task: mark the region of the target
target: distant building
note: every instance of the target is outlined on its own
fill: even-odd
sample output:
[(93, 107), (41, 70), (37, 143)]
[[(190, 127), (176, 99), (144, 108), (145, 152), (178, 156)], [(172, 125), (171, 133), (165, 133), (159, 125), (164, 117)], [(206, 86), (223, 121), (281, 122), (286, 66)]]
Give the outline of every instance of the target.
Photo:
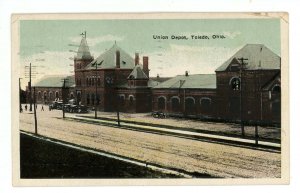
[[(53, 101), (60, 101), (64, 100), (67, 101), (73, 99), (75, 100), (75, 85), (74, 76), (56, 75), (47, 75), (49, 76), (45, 76), (35, 84), (32, 87), (32, 96), (33, 94), (33, 87), (35, 87), (36, 98), (36, 102), (42, 104), (48, 104), (52, 102)], [(27, 89), (27, 93), (29, 93), (28, 86)], [(66, 80), (64, 86), (64, 79)]]
[[(112, 47), (100, 55), (95, 59), (91, 56), (87, 42), (85, 37), (83, 37), (74, 60), (74, 86), (69, 82), (68, 99), (74, 98), (76, 102), (105, 111), (142, 112), (161, 111), (174, 116), (182, 116), (198, 118), (231, 121), (237, 121), (242, 120), (250, 122), (280, 123), (281, 117), (281, 85), (280, 74), (281, 58), (265, 46), (260, 44), (247, 44), (231, 57), (224, 62), (220, 67), (216, 69), (215, 74), (188, 74), (180, 75), (171, 78), (149, 77), (149, 60), (148, 56), (144, 56), (140, 64), (140, 54), (136, 53), (134, 59), (115, 43)], [(46, 78), (35, 85), (38, 93), (38, 102), (46, 103), (57, 98), (62, 98), (62, 77), (53, 77)]]

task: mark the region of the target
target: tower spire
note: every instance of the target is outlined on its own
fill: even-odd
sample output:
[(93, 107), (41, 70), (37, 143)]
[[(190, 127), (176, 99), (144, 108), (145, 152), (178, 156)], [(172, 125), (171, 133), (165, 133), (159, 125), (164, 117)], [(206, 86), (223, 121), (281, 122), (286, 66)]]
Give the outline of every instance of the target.
[(84, 38), (86, 39), (86, 31), (84, 31), (84, 33), (79, 34)]

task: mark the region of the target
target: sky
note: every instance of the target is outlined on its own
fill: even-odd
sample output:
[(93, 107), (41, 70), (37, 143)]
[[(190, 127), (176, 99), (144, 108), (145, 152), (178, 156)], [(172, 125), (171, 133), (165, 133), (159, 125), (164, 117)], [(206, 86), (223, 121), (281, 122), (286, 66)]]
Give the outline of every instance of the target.
[[(86, 30), (87, 40), (91, 53), (95, 58), (105, 51), (112, 47), (116, 40), (117, 45), (133, 57), (136, 52), (140, 53), (140, 58), (143, 56), (149, 56), (149, 60), (150, 76), (155, 76), (168, 77), (183, 74), (187, 71), (191, 74), (213, 74), (214, 70), (241, 48), (247, 44), (263, 44), (280, 56), (280, 19), (170, 19), (136, 19), (132, 20), (20, 20), (20, 48), (19, 52), (20, 60), (20, 75), (24, 80), (22, 86), (27, 82), (25, 68), (30, 63), (36, 67), (35, 70), (37, 74), (33, 82), (45, 75), (73, 74), (73, 58), (77, 51), (82, 36), (80, 34)], [(193, 39), (191, 35), (204, 37), (209, 39)], [(154, 39), (158, 36), (167, 36), (169, 39)], [(172, 36), (179, 37), (186, 36), (186, 39), (172, 39)], [(223, 38), (212, 38), (217, 36)]]

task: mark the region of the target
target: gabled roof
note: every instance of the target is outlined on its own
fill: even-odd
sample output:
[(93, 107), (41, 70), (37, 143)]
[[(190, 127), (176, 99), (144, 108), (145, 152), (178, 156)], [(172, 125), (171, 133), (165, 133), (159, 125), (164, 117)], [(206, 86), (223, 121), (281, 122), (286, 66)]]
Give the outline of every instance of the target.
[(280, 69), (281, 58), (273, 52), (268, 48), (262, 44), (247, 44), (237, 52), (225, 62), (218, 68), (217, 67), (216, 72), (221, 71), (226, 71), (230, 64), (238, 62), (240, 64), (239, 60), (237, 59), (242, 58), (247, 58), (248, 60), (244, 62), (249, 64), (245, 65), (245, 70), (250, 70), (271, 69)]
[(87, 43), (86, 38), (83, 37), (82, 39), (79, 47), (78, 50), (76, 57), (76, 59), (92, 59), (92, 57), (90, 53), (89, 48)]
[(155, 88), (153, 89), (170, 88), (188, 88), (193, 88), (198, 89), (196, 88), (203, 89), (215, 89), (216, 87), (216, 75), (214, 74), (196, 74), (194, 75), (189, 75), (187, 76), (183, 75), (179, 75), (175, 77), (165, 81), (158, 85), (152, 88)]
[(63, 87), (63, 79), (67, 79), (65, 87), (75, 87), (75, 80), (74, 75), (70, 76), (62, 75), (47, 75), (49, 76), (45, 76), (38, 81), (38, 82), (34, 84), (34, 87), (54, 87), (59, 88)]
[(148, 79), (147, 75), (145, 73), (142, 69), (140, 65), (136, 65), (133, 70), (127, 78), (130, 79)]
[(114, 44), (111, 48), (103, 53), (94, 60), (89, 64), (87, 65), (86, 69), (95, 69), (95, 64), (97, 64), (99, 69), (108, 68), (116, 68), (116, 51), (119, 51), (120, 53), (120, 68), (127, 68), (132, 69), (135, 67), (134, 60), (130, 55), (117, 46), (117, 44)]

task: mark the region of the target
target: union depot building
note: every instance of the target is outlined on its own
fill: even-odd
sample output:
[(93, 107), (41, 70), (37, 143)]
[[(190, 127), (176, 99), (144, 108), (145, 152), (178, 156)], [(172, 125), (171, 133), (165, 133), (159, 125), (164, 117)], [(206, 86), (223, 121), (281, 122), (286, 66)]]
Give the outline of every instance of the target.
[[(150, 66), (148, 56), (140, 57), (138, 53), (131, 55), (122, 50), (116, 43), (109, 49), (94, 59), (91, 54), (85, 37), (83, 37), (74, 60), (74, 76), (65, 77), (59, 76), (46, 76), (34, 85), (36, 89), (38, 103), (48, 103), (54, 100), (61, 100), (65, 97), (74, 101), (79, 104), (95, 107), (101, 111), (118, 111), (132, 113), (142, 113), (156, 111), (163, 112), (171, 116), (184, 116), (194, 118), (228, 121), (238, 121), (242, 119), (250, 122), (273, 123), (280, 124), (281, 118), (281, 81), (280, 77), (281, 67), (281, 58), (264, 45), (260, 44), (247, 44), (232, 56), (224, 59), (224, 63), (215, 70), (215, 74), (189, 74), (185, 72), (178, 76), (166, 78), (158, 77), (149, 77)], [(61, 81), (66, 77), (66, 82)]]

